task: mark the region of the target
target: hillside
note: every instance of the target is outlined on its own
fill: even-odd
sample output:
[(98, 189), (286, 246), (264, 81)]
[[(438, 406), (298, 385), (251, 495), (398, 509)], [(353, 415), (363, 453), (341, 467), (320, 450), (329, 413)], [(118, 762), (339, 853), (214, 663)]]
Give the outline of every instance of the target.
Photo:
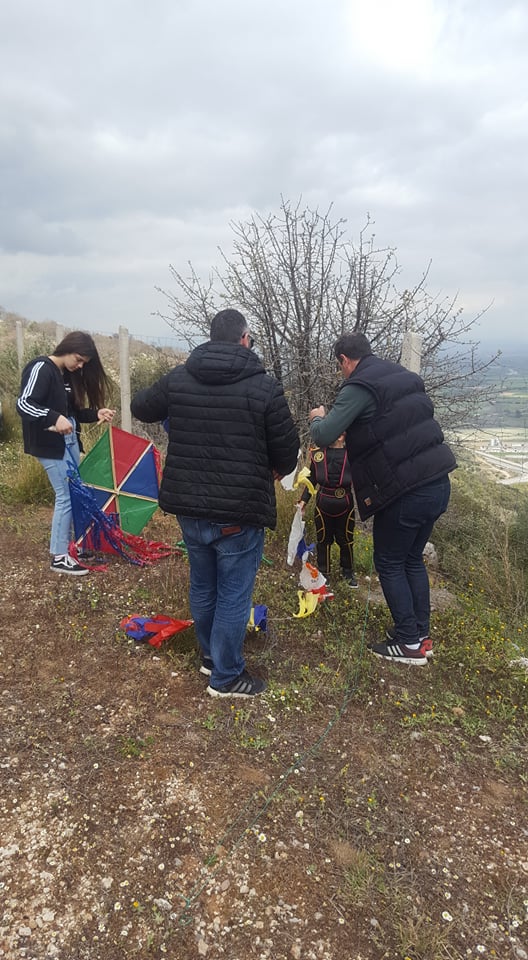
[[(176, 556), (144, 569), (115, 558), (83, 579), (52, 577), (46, 562), (50, 507), (0, 504), (0, 548), (5, 572), (0, 587), (3, 628), (0, 638), (0, 673), (3, 719), (0, 735), (0, 857), (4, 906), (0, 916), (0, 957), (69, 960), (121, 960), (170, 957), (179, 960), (454, 960), (477, 956), (525, 958), (528, 905), (527, 765), (528, 702), (526, 673), (509, 663), (510, 638), (490, 609), (486, 625), (468, 588), (455, 592), (433, 571), (435, 660), (422, 669), (379, 662), (366, 647), (383, 635), (389, 621), (370, 564), (367, 537), (357, 534), (359, 591), (336, 582), (336, 596), (305, 621), (297, 619), (297, 572), (284, 565), (285, 536), (268, 537), (254, 601), (268, 606), (267, 629), (247, 636), (246, 653), (251, 670), (268, 678), (268, 693), (252, 702), (210, 700), (200, 673), (192, 628), (157, 648), (129, 640), (118, 625), (129, 614), (189, 617), (186, 557)], [(158, 515), (148, 528), (150, 538), (171, 543), (180, 536), (172, 519)]]
[[(279, 526), (267, 536), (253, 600), (268, 611), (263, 630), (248, 629), (244, 648), (250, 670), (268, 681), (267, 692), (251, 702), (210, 699), (206, 694), (192, 626), (158, 647), (133, 642), (119, 626), (129, 615), (189, 618), (187, 559), (181, 549), (153, 566), (138, 567), (117, 556), (102, 556), (86, 578), (60, 577), (49, 571), (48, 540), (52, 512), (47, 488), (38, 487), (34, 465), (15, 442), (0, 444), (0, 524), (1, 578), (0, 693), (3, 708), (0, 735), (0, 958), (35, 960), (372, 960), (460, 960), (464, 958), (528, 959), (528, 624), (526, 616), (527, 525), (524, 492), (485, 484), (472, 465), (454, 472), (452, 504), (434, 529), (441, 566), (431, 566), (434, 658), (422, 668), (378, 661), (367, 648), (384, 637), (390, 619), (373, 568), (369, 524), (356, 525), (355, 552), (359, 588), (352, 591), (335, 575), (335, 597), (300, 618), (298, 568), (286, 565), (286, 547), (295, 494), (278, 488)], [(173, 545), (181, 539), (176, 521), (157, 512), (144, 532), (149, 539)]]
[[(0, 353), (6, 349), (16, 347), (16, 325), (17, 321), (22, 324), (24, 339), (24, 347), (26, 355), (31, 356), (33, 344), (39, 348), (45, 340), (52, 346), (56, 345), (56, 337), (57, 325), (51, 321), (37, 322), (31, 321), (0, 308)], [(119, 339), (118, 334), (110, 336), (94, 332), (93, 337), (99, 352), (109, 370), (115, 373), (119, 371)], [(180, 359), (182, 354), (168, 346), (159, 347), (134, 337), (130, 337), (129, 342), (130, 357), (134, 358), (141, 355), (155, 357), (161, 354), (174, 357), (176, 361)]]

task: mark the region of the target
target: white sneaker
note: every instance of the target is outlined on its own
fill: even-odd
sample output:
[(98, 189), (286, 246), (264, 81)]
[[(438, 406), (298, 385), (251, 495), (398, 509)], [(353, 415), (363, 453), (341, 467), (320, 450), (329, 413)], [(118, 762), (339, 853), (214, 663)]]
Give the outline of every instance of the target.
[(69, 555), (54, 558), (51, 563), (50, 568), (53, 572), (64, 573), (74, 575), (85, 575), (89, 573), (89, 570), (78, 563)]

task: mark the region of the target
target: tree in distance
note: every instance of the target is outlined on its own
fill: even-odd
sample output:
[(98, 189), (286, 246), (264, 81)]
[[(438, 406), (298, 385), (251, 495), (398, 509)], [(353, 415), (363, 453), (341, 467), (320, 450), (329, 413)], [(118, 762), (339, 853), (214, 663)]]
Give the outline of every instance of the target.
[(355, 243), (348, 235), (346, 219), (332, 219), (332, 206), (324, 213), (282, 199), (279, 211), (264, 217), (256, 213), (247, 221), (231, 223), (234, 245), (229, 256), (221, 250), (222, 267), (214, 269), (205, 283), (190, 263), (187, 277), (171, 265), (170, 271), (178, 289), (175, 293), (158, 288), (168, 302), (168, 313), (158, 313), (190, 348), (208, 337), (211, 317), (226, 306), (239, 308), (246, 316), (264, 365), (282, 382), (295, 418), (302, 428), (309, 408), (323, 403), (330, 406), (340, 380), (332, 350), (333, 343), (344, 332), (359, 331), (367, 336), (377, 354), (400, 363), (405, 333), (414, 332), (422, 338), (421, 373), (445, 429), (467, 426), (480, 404), (494, 394), (496, 387), (484, 374), (499, 355), (484, 360), (478, 353), (479, 343), (466, 338), (485, 311), (466, 319), (456, 297), (432, 296), (427, 289), (429, 265), (412, 289), (397, 290), (400, 269), (394, 248), (377, 248), (369, 216)]

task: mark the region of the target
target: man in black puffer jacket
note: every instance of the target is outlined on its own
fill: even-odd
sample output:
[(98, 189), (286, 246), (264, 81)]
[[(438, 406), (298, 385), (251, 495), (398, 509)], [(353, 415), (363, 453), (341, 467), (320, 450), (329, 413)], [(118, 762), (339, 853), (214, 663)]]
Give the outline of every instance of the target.
[(173, 369), (152, 386), (138, 393), (131, 402), (132, 415), (146, 423), (168, 420), (169, 441), (159, 500), (161, 509), (177, 516), (189, 554), (191, 610), (201, 651), (201, 672), (211, 677), (207, 691), (211, 696), (252, 697), (266, 689), (263, 681), (249, 675), (245, 669), (243, 643), (250, 614), (254, 583), (263, 552), (264, 527), (276, 528), (275, 480), (294, 471), (299, 453), (299, 438), (280, 383), (266, 373), (258, 357), (251, 351), (252, 342), (244, 315), (230, 308), (215, 315), (211, 323), (210, 340), (194, 349), (185, 363)]
[(374, 563), (394, 624), (387, 632), (387, 641), (372, 646), (377, 657), (414, 665), (425, 665), (433, 652), (430, 635), (430, 593), (428, 576), (423, 559), (423, 551), (437, 519), (447, 509), (450, 493), (449, 473), (456, 467), (455, 459), (434, 416), (434, 408), (420, 377), (398, 364), (375, 356), (366, 337), (360, 333), (342, 334), (333, 347), (344, 380), (333, 407), (325, 417), (325, 407), (314, 408), (310, 414), (312, 439), (320, 446), (327, 446), (346, 430), (347, 452), (360, 519), (373, 516)]

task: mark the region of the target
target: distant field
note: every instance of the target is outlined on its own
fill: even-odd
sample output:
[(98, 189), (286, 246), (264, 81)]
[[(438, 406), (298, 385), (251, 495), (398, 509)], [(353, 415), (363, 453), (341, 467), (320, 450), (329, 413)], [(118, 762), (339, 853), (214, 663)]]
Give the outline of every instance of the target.
[(489, 369), (487, 380), (496, 385), (499, 391), (493, 401), (483, 402), (474, 416), (474, 423), (461, 432), (469, 441), (472, 434), (476, 435), (480, 444), (488, 442), (494, 437), (505, 443), (528, 442), (528, 358), (521, 352), (519, 358), (502, 356), (500, 362)]
[(487, 427), (482, 427), (469, 428), (457, 430), (457, 436), (465, 446), (475, 449), (489, 444), (495, 439), (499, 440), (503, 445), (522, 443), (528, 444), (528, 431), (524, 426), (520, 427), (502, 427), (494, 425)]

